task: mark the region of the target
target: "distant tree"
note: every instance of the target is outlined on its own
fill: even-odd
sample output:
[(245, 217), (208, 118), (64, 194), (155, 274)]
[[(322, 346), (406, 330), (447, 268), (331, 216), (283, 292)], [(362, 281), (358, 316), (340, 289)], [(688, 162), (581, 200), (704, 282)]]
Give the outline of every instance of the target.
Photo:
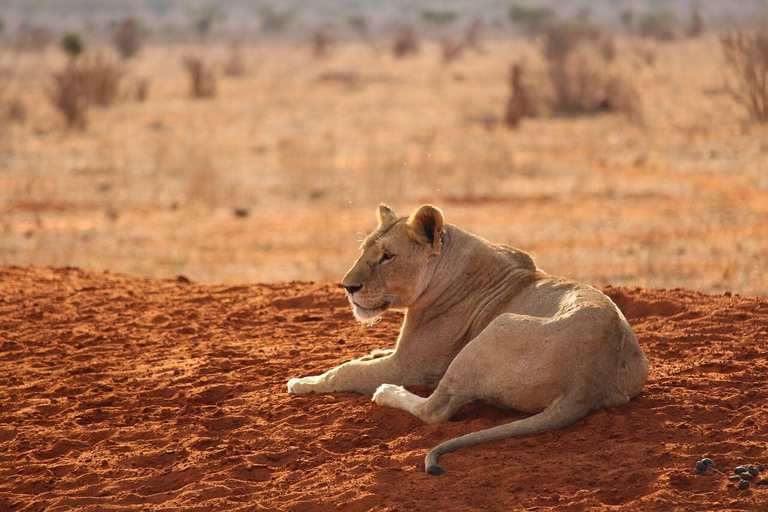
[(555, 17), (555, 13), (553, 9), (549, 7), (533, 7), (515, 4), (510, 7), (509, 12), (509, 18), (514, 23), (526, 24), (535, 23), (539, 23), (553, 19)]
[(355, 30), (358, 34), (367, 34), (369, 29), (369, 24), (368, 20), (364, 15), (358, 14), (348, 16), (347, 21), (348, 25)]
[(84, 43), (79, 33), (75, 32), (68, 32), (63, 37), (61, 41), (61, 47), (64, 52), (72, 58), (79, 56), (84, 51), (85, 47)]
[(216, 23), (223, 21), (227, 17), (217, 4), (208, 2), (195, 7), (187, 9), (187, 15), (191, 28), (201, 37), (205, 37)]
[(435, 24), (448, 24), (454, 22), (458, 18), (458, 14), (456, 11), (447, 9), (425, 9), (420, 12), (421, 17), (425, 22)]
[(694, 8), (691, 13), (691, 17), (689, 25), (687, 31), (687, 35), (693, 38), (700, 37), (705, 31), (705, 23), (703, 18), (698, 8)]
[(655, 39), (662, 41), (668, 41), (675, 38), (675, 33), (678, 21), (675, 12), (666, 8), (660, 8), (645, 12), (639, 21), (639, 30), (641, 37), (645, 37)]
[(636, 18), (636, 12), (632, 9), (626, 9), (622, 11), (620, 16), (621, 22), (624, 26), (627, 31), (633, 31), (635, 26)]
[(293, 12), (289, 10), (279, 10), (270, 4), (261, 6), (256, 13), (260, 20), (260, 25), (263, 30), (269, 32), (281, 32), (286, 29), (293, 17)]
[(582, 23), (590, 23), (592, 15), (592, 11), (590, 7), (585, 6), (580, 8), (579, 8), (575, 15), (575, 21)]
[(529, 32), (537, 32), (546, 24), (555, 20), (556, 14), (552, 8), (546, 7), (533, 7), (515, 4), (510, 7), (508, 14), (510, 20), (515, 24), (523, 26)]

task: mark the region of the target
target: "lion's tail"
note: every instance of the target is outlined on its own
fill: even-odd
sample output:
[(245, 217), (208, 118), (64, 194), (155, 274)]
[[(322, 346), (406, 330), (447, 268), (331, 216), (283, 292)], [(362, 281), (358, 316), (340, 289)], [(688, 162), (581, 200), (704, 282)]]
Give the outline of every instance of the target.
[(561, 399), (538, 414), (521, 420), (465, 435), (442, 443), (431, 450), (425, 458), (425, 464), (426, 472), (433, 475), (443, 474), (445, 470), (437, 464), (439, 457), (462, 448), (488, 442), (527, 435), (560, 428), (570, 425), (587, 415), (596, 405), (593, 400), (584, 400), (582, 393), (568, 392)]

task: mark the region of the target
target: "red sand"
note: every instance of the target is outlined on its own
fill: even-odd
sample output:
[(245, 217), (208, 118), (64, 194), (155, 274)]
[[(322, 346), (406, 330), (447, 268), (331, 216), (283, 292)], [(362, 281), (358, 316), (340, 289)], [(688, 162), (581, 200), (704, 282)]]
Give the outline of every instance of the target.
[(581, 510), (620, 505), (630, 510), (768, 509), (768, 489), (736, 490), (723, 475), (693, 476), (693, 463), (707, 454), (725, 471), (740, 463), (766, 462), (768, 435), (768, 300), (674, 291), (607, 287), (606, 291), (625, 312), (649, 358), (652, 372), (644, 393), (626, 407), (598, 411), (564, 430), (464, 449), (441, 459), (448, 472), (438, 478), (423, 473), (422, 461), (427, 449), (451, 437), (521, 418), (522, 414), (479, 404), (466, 406), (449, 424), (427, 426), (404, 412), (375, 406), (368, 396), (344, 393), (295, 397), (284, 391), (287, 378), (314, 374), (373, 349), (393, 346), (401, 317), (392, 313), (373, 329), (356, 325), (340, 292), (330, 285), (293, 283), (238, 286), (200, 285), (179, 280), (151, 280), (70, 269), (0, 268), (0, 510), (131, 509), (147, 509), (392, 510), (508, 510), (530, 506), (543, 510)]

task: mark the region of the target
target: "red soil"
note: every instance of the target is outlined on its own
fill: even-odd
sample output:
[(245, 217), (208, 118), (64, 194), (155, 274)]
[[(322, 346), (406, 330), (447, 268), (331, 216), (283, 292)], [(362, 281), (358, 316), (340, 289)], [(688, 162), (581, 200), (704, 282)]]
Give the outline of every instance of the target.
[(711, 456), (723, 471), (741, 463), (766, 462), (768, 435), (768, 299), (708, 295), (692, 292), (609, 287), (605, 290), (625, 312), (649, 358), (652, 372), (644, 392), (628, 406), (595, 412), (573, 426), (558, 431), (464, 449), (441, 459), (448, 472), (438, 478), (423, 473), (423, 457), (429, 448), (449, 438), (524, 417), (481, 404), (468, 405), (448, 424), (428, 426), (401, 411), (379, 407), (357, 394), (289, 396), (284, 389), (288, 377), (314, 374), (373, 349), (393, 346), (401, 317), (392, 313), (372, 329), (356, 325), (340, 292), (329, 284), (199, 285), (183, 280), (150, 280), (70, 269), (0, 268), (0, 510), (140, 508), (314, 510), (507, 510), (533, 506), (543, 510), (581, 510), (619, 505), (632, 510), (768, 509), (768, 489), (736, 490), (723, 475), (694, 476), (691, 468), (700, 457)]

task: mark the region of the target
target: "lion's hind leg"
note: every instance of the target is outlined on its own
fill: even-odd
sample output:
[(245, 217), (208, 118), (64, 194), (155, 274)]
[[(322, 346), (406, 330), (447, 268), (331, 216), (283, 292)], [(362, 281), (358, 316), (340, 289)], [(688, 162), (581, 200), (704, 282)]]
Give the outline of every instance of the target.
[(386, 384), (381, 385), (374, 394), (372, 400), (379, 405), (391, 407), (403, 410), (419, 418), (426, 423), (430, 424), (448, 421), (458, 408), (469, 400), (465, 397), (450, 392), (442, 384), (427, 398), (420, 397), (408, 391), (401, 386)]

